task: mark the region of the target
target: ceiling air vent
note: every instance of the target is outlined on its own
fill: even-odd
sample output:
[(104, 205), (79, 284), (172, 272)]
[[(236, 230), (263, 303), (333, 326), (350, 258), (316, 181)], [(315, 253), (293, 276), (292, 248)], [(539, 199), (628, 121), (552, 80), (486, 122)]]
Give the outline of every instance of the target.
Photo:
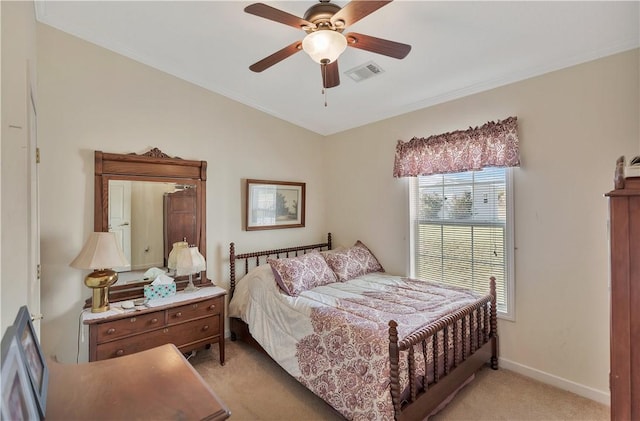
[(385, 71), (378, 65), (372, 61), (369, 62), (349, 70), (344, 73), (355, 81), (360, 82), (364, 80), (369, 79), (380, 74)]

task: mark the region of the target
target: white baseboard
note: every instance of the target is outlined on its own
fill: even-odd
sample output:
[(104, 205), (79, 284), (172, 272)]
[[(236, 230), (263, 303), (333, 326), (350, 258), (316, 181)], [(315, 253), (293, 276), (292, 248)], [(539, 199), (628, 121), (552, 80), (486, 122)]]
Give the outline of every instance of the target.
[(610, 393), (599, 390), (550, 374), (503, 358), (499, 358), (499, 367), (507, 369), (542, 382), (576, 394), (608, 406), (610, 405)]

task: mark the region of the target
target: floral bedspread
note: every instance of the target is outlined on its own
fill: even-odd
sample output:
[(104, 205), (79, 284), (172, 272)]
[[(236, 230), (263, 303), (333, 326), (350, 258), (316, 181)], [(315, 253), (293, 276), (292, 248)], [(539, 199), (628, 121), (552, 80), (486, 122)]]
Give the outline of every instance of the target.
[(393, 420), (393, 409), (389, 391), (388, 320), (398, 321), (400, 337), (445, 315), (475, 301), (476, 297), (466, 291), (454, 290), (422, 281), (394, 277), (393, 282), (385, 278), (355, 281), (362, 287), (360, 296), (336, 298), (334, 306), (315, 307), (310, 314), (314, 332), (297, 342), (297, 354), (301, 372), (298, 380), (340, 412), (347, 418), (355, 420), (384, 419)]
[(269, 284), (269, 272), (263, 271), (258, 282), (253, 280), (246, 293), (247, 299), (241, 315), (235, 315), (237, 303), (231, 304), (231, 316), (240, 316), (247, 322), (253, 336), (277, 362), (304, 385), (350, 420), (393, 420), (393, 408), (389, 390), (388, 325), (389, 319), (398, 322), (398, 331), (400, 339), (420, 327), (430, 323), (477, 300), (478, 296), (466, 290), (440, 286), (433, 283), (394, 276), (383, 273), (371, 273), (355, 279), (314, 288), (295, 297), (288, 296)]

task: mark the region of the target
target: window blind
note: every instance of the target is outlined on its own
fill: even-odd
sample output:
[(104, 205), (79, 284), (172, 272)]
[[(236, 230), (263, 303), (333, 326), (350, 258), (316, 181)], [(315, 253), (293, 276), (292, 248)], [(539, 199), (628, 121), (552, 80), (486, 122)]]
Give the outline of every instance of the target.
[(413, 248), (412, 268), (414, 277), (466, 288), (485, 294), (489, 292), (489, 278), (494, 275), (497, 285), (497, 306), (499, 312), (510, 313), (509, 292), (509, 260), (512, 253), (508, 252), (510, 229), (508, 218), (511, 205), (507, 183), (509, 168), (486, 168), (479, 171), (421, 176), (412, 179), (411, 197)]

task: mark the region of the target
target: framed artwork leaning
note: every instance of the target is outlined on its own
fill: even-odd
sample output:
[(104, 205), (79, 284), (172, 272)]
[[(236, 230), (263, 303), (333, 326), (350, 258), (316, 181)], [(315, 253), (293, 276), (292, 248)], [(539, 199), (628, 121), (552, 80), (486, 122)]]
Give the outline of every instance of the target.
[(36, 334), (35, 329), (31, 320), (31, 316), (27, 306), (22, 306), (19, 310), (13, 325), (15, 328), (15, 333), (18, 343), (18, 347), (25, 365), (28, 379), (33, 390), (35, 399), (40, 416), (44, 418), (46, 408), (46, 404), (48, 381), (48, 368), (45, 357)]
[(3, 336), (1, 344), (1, 354), (2, 358), (1, 365), (1, 394), (0, 417), (4, 420), (39, 420), (44, 418), (39, 412), (34, 392), (30, 382), (29, 376), (26, 370), (26, 362), (20, 349), (20, 342), (16, 332), (15, 326), (10, 326)]
[(246, 231), (303, 227), (305, 226), (305, 183), (297, 182), (276, 181), (247, 179), (245, 191), (246, 213), (245, 227)]

